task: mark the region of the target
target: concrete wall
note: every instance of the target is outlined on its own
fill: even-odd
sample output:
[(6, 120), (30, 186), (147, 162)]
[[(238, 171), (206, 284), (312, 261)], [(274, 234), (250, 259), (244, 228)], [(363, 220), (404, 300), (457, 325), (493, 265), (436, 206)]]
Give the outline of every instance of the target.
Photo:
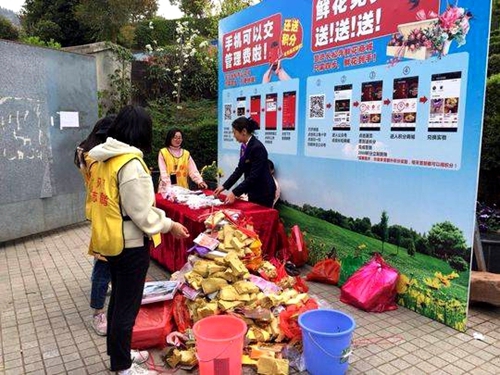
[[(36, 47), (0, 40), (0, 242), (9, 240), (83, 221), (84, 201), (85, 193), (81, 176), (72, 162), (76, 145), (87, 136), (97, 120), (97, 85), (95, 57)], [(78, 112), (79, 127), (61, 127), (60, 111)]]
[[(116, 69), (122, 70), (122, 65), (114, 59), (116, 59), (113, 53), (110, 46), (107, 42), (98, 42), (89, 44), (77, 46), (73, 46), (64, 48), (65, 51), (87, 54), (95, 57), (95, 61), (97, 74), (97, 85), (98, 91), (110, 90), (111, 88), (109, 76), (114, 73)], [(127, 73), (129, 78), (131, 73), (131, 64), (129, 63), (126, 68)]]

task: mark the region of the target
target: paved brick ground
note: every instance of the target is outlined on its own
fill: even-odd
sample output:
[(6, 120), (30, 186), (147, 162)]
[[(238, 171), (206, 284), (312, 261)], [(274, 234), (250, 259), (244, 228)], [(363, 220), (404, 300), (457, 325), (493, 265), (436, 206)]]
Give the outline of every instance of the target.
[[(110, 374), (107, 369), (108, 359), (105, 353), (105, 338), (97, 336), (88, 325), (91, 312), (89, 305), (91, 259), (85, 255), (89, 237), (89, 224), (80, 224), (6, 243), (0, 245), (0, 374), (12, 375), (31, 374)], [(353, 338), (354, 352), (351, 358), (348, 374), (500, 374), (500, 309), (489, 306), (473, 305), (469, 311), (469, 327), (466, 333), (461, 333), (403, 308), (383, 314), (364, 313), (338, 301), (339, 288), (310, 282), (310, 293), (327, 305), (345, 312), (355, 318), (357, 325)], [(148, 276), (153, 279), (166, 279), (167, 273), (152, 261)], [(483, 334), (485, 338), (482, 342), (472, 338), (475, 332)], [(159, 364), (159, 351), (154, 351), (154, 356)], [(244, 374), (252, 374), (253, 370), (246, 368)], [(178, 370), (176, 374), (186, 373)]]

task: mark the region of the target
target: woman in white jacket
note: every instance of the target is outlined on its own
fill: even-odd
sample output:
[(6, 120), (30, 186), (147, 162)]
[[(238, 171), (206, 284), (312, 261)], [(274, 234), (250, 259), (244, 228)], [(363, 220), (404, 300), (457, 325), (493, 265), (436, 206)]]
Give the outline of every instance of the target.
[(143, 152), (150, 152), (152, 141), (152, 121), (149, 115), (142, 107), (128, 105), (122, 109), (109, 129), (106, 142), (95, 147), (89, 152), (89, 156), (98, 162), (92, 173), (90, 182), (92, 231), (91, 244), (93, 251), (106, 257), (110, 265), (112, 285), (112, 290), (108, 310), (107, 343), (107, 352), (110, 357), (111, 370), (123, 374), (135, 374), (142, 370), (132, 363), (130, 352), (132, 331), (141, 303), (145, 279), (149, 265), (149, 237), (161, 233), (169, 232), (177, 238), (186, 238), (190, 235), (184, 226), (166, 217), (164, 211), (154, 207), (155, 197), (152, 179), (143, 160)]

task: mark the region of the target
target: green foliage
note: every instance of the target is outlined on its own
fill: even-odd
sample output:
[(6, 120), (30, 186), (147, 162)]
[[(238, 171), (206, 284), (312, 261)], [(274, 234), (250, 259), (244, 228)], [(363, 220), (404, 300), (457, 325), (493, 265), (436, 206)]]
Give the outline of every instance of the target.
[(75, 7), (79, 4), (80, 0), (26, 0), (21, 11), (21, 22), (23, 29), (27, 36), (34, 36), (38, 37), (42, 40), (48, 40), (52, 39), (65, 47), (69, 46), (85, 44), (93, 41), (90, 30), (75, 17)]
[(6, 18), (2, 16), (0, 16), (0, 39), (15, 40), (19, 39), (19, 33), (16, 27)]
[(341, 269), (339, 277), (339, 281), (338, 285), (340, 286), (344, 284), (351, 275), (364, 264), (364, 258), (351, 255), (346, 255), (342, 260), (341, 265)]
[(221, 0), (220, 2), (221, 4), (219, 13), (215, 16), (209, 19), (209, 23), (210, 35), (217, 36), (218, 34), (218, 22), (222, 19), (227, 17), (244, 9), (255, 3), (255, 1), (249, 0)]
[(184, 102), (181, 109), (176, 109), (176, 104), (170, 101), (166, 97), (158, 100), (150, 102), (148, 106), (149, 112), (153, 120), (153, 152), (146, 156), (146, 164), (151, 167), (157, 170), (157, 158), (160, 149), (164, 147), (164, 141), (166, 134), (171, 127), (178, 127), (184, 132), (184, 138), (182, 147), (188, 150), (191, 154), (199, 170), (204, 166), (210, 164), (217, 159), (217, 110), (216, 101), (212, 100), (192, 100)]
[(61, 44), (51, 39), (48, 41), (41, 40), (39, 37), (24, 37), (20, 40), (24, 43), (36, 46), (52, 48), (53, 49), (61, 49)]
[(387, 241), (389, 237), (388, 225), (388, 221), (389, 219), (386, 211), (383, 211), (381, 215), (381, 219), (379, 224), (380, 232), (380, 238), (382, 242), (382, 255), (384, 252), (384, 245)]
[(159, 46), (165, 46), (175, 42), (175, 38), (176, 20), (167, 20), (161, 17), (155, 17), (152, 19), (147, 19), (139, 22), (136, 27), (134, 45), (134, 49), (143, 50), (147, 44), (151, 44), (155, 40)]
[(119, 65), (113, 73), (109, 75), (110, 90), (105, 90), (100, 93), (100, 108), (104, 114), (118, 113), (121, 108), (129, 103), (132, 95), (132, 85), (130, 80), (129, 69), (130, 65), (133, 60), (133, 56), (130, 50), (115, 44), (109, 43), (105, 44), (111, 49), (113, 56), (113, 61)]
[(486, 97), (483, 130), (481, 159), (479, 181), (479, 187), (478, 200), (490, 204), (495, 204), (500, 203), (500, 103), (497, 98), (500, 97), (500, 74), (494, 74), (489, 77), (487, 81), (486, 92)]
[[(296, 224), (299, 225), (302, 231), (307, 233), (307, 238), (313, 238), (316, 242), (325, 244), (326, 248), (335, 247), (342, 265), (339, 285), (341, 285), (353, 271), (346, 271), (349, 267), (353, 270), (372, 258), (372, 253), (381, 247), (380, 241), (339, 227), (326, 222), (320, 219), (309, 216), (285, 204), (279, 204), (278, 209), (287, 229)], [(423, 280), (428, 277), (433, 278), (436, 271), (445, 274), (450, 274), (453, 270), (446, 261), (416, 252), (415, 256), (410, 256), (402, 250), (398, 256), (389, 257), (385, 260), (401, 273)], [(468, 280), (468, 273), (463, 273), (454, 282), (450, 288), (446, 289), (446, 295), (442, 298), (453, 297), (462, 300), (467, 300)], [(386, 244), (386, 250), (390, 253), (396, 253), (396, 245)], [(359, 244), (363, 244), (367, 246), (359, 252), (359, 257), (355, 257)]]
[(406, 248), (407, 248), (407, 251), (408, 255), (414, 257), (416, 252), (415, 244), (413, 240), (408, 240)]
[(133, 46), (135, 38), (135, 31), (136, 27), (131, 24), (129, 24), (122, 27), (121, 28), (117, 38), (117, 44), (126, 48), (130, 48)]
[(210, 9), (211, 4), (211, 0), (170, 0), (170, 3), (179, 7), (182, 12), (187, 15), (196, 18), (201, 18), (207, 15)]
[(485, 110), (484, 125), (483, 132), (482, 147), (481, 168), (487, 170), (496, 170), (500, 168), (500, 102), (498, 99), (500, 96), (500, 74), (495, 74), (488, 78), (487, 84)]
[(427, 238), (425, 237), (418, 236), (415, 241), (415, 250), (419, 253), (432, 256), (433, 254), (432, 250), (429, 245)]
[(498, 28), (500, 27), (500, 2), (497, 0), (493, 0), (492, 5), (492, 11), (491, 26), (492, 31), (493, 29), (492, 35), (494, 32), (498, 32)]
[(489, 54), (491, 55), (500, 54), (500, 42), (493, 42), (495, 43), (491, 43), (489, 47)]
[(58, 41), (63, 39), (63, 33), (60, 26), (52, 20), (43, 19), (36, 23), (33, 29), (33, 35), (37, 36), (43, 40), (48, 40), (52, 39)]
[(488, 74), (487, 72), (488, 77), (500, 73), (500, 54), (495, 54), (497, 55), (490, 55), (488, 59)]
[(137, 0), (133, 1), (125, 0), (105, 1), (83, 0), (78, 0), (78, 5), (75, 6), (74, 10), (77, 20), (92, 30), (95, 40), (105, 40), (117, 43), (120, 37), (120, 33), (123, 27), (131, 23), (133, 24), (144, 18), (152, 18), (158, 8), (157, 0)]
[(213, 32), (211, 27), (212, 17), (199, 18), (191, 18), (185, 17), (178, 19), (165, 19), (162, 17), (155, 17), (151, 19), (146, 19), (139, 22), (136, 27), (135, 36), (133, 47), (138, 50), (143, 50), (147, 44), (150, 44), (156, 41), (156, 45), (165, 47), (176, 43), (176, 23), (179, 22), (189, 21), (190, 25), (193, 29), (198, 30), (200, 36), (210, 39), (216, 39), (218, 35), (217, 29)]
[(463, 272), (469, 269), (469, 265), (462, 257), (458, 256), (452, 256), (449, 260), (448, 258), (448, 263), (450, 267), (459, 272)]
[(253, 0), (224, 0), (221, 5), (221, 11), (219, 15), (222, 18), (228, 17), (228, 16), (238, 12), (251, 6), (254, 2)]
[(460, 256), (464, 257), (467, 249), (466, 243), (462, 231), (449, 221), (438, 223), (433, 225), (430, 230), (427, 237), (430, 245), (433, 249), (434, 255), (443, 259), (447, 259), (453, 256)]
[(352, 226), (352, 230), (353, 230), (358, 233), (362, 234), (369, 235), (372, 227), (371, 222), (369, 218), (366, 217), (361, 219), (357, 218), (353, 221)]
[(221, 178), (222, 176), (222, 172), (218, 167), (216, 161), (214, 160), (211, 164), (207, 165), (204, 166), (200, 171), (202, 177), (205, 182), (217, 182), (220, 176)]
[(182, 22), (176, 21), (176, 41), (174, 45), (168, 46), (158, 46), (155, 40), (145, 46), (148, 52), (149, 75), (148, 80), (157, 83), (150, 91), (154, 91), (156, 97), (167, 96), (173, 100), (181, 107), (182, 98), (187, 97), (191, 99), (198, 98), (207, 98), (211, 99), (217, 96), (217, 65), (216, 49), (211, 47), (207, 41), (200, 37), (198, 31), (194, 30), (188, 21)]

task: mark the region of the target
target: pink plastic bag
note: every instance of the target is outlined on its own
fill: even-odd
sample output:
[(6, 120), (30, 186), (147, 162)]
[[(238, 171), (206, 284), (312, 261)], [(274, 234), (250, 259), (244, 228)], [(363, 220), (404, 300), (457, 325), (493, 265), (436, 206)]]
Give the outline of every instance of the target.
[(295, 266), (300, 267), (307, 263), (308, 257), (308, 249), (302, 233), (298, 225), (294, 225), (291, 229), (289, 240), (289, 259)]
[(396, 289), (398, 277), (398, 271), (385, 263), (382, 257), (377, 253), (372, 259), (356, 271), (346, 282), (341, 289), (340, 300), (345, 303), (369, 312), (380, 312), (393, 310), (397, 309), (396, 298)]

